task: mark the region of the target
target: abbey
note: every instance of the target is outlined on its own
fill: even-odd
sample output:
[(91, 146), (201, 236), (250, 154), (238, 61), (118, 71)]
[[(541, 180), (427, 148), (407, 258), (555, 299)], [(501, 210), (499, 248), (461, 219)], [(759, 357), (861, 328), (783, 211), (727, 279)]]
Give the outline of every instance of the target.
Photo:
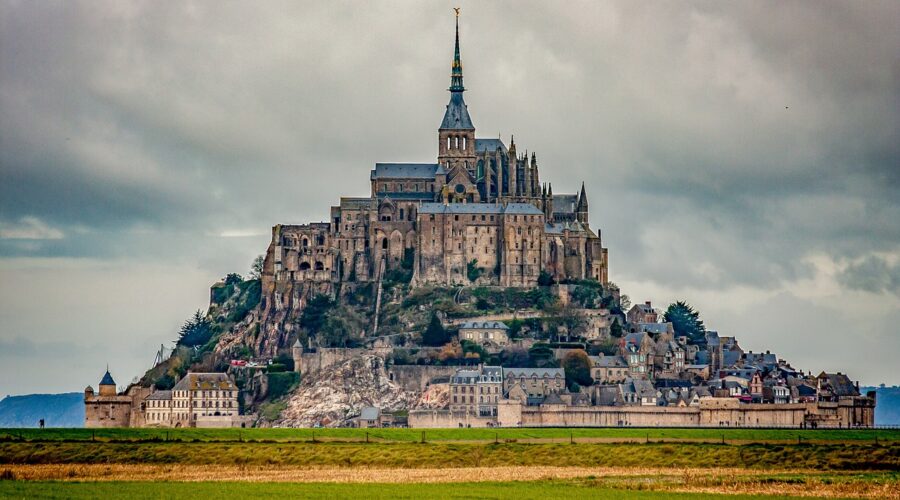
[(542, 182), (536, 154), (520, 153), (512, 137), (508, 145), (498, 138), (479, 139), (463, 96), (465, 91), (459, 45), (459, 25), (457, 20), (455, 47), (449, 91), (451, 96), (438, 130), (436, 161), (425, 163), (376, 163), (370, 174), (371, 193), (368, 197), (344, 197), (330, 212), (330, 220), (302, 225), (277, 225), (273, 229), (263, 271), (263, 295), (276, 303), (262, 305), (267, 313), (284, 308), (314, 293), (334, 293), (337, 284), (375, 282), (386, 272), (400, 268), (412, 273), (412, 285), (435, 284), (477, 284), (523, 287), (535, 286), (542, 271), (557, 282), (589, 278), (607, 283), (608, 254), (602, 243), (599, 230), (590, 229), (588, 200), (583, 183), (579, 194), (554, 194), (551, 184)]

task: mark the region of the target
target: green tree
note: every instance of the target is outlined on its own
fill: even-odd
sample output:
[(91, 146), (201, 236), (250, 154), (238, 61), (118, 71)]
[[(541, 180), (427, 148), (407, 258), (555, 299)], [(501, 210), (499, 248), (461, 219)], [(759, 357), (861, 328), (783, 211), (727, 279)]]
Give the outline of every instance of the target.
[(587, 354), (584, 350), (577, 350), (567, 353), (563, 359), (562, 363), (565, 373), (567, 386), (571, 386), (576, 383), (579, 386), (589, 386), (593, 384), (590, 371), (590, 361)]
[(187, 320), (181, 328), (179, 334), (178, 344), (189, 347), (204, 345), (209, 341), (212, 335), (211, 323), (202, 312), (201, 310), (197, 310), (192, 317)]
[(250, 276), (250, 280), (256, 280), (261, 279), (262, 274), (264, 265), (265, 257), (263, 254), (259, 254), (253, 261), (251, 265)]
[(225, 284), (230, 286), (230, 285), (242, 283), (243, 279), (240, 274), (235, 273), (231, 273), (225, 276)]
[(624, 333), (622, 326), (619, 322), (618, 317), (614, 317), (611, 325), (610, 326), (610, 335), (615, 338), (621, 338)]
[(470, 282), (475, 282), (483, 274), (483, 270), (477, 266), (478, 262), (476, 258), (467, 263), (467, 276)]
[(316, 333), (321, 329), (325, 322), (327, 313), (333, 308), (335, 304), (327, 295), (319, 294), (309, 300), (303, 311), (299, 322), (301, 327), (306, 329), (311, 333)]
[(541, 270), (538, 277), (537, 284), (540, 286), (550, 286), (556, 284), (551, 274), (545, 270)]
[(423, 344), (427, 346), (437, 347), (442, 346), (450, 341), (449, 336), (437, 315), (433, 313), (428, 326), (422, 336)]
[(686, 336), (694, 343), (701, 342), (705, 337), (706, 330), (702, 320), (700, 321), (699, 312), (694, 310), (691, 306), (684, 301), (678, 301), (669, 305), (664, 315), (665, 322), (672, 323), (674, 332), (676, 336)]
[(556, 366), (553, 352), (548, 343), (539, 342), (541, 343), (536, 343), (528, 350), (529, 364), (532, 367), (552, 367)]

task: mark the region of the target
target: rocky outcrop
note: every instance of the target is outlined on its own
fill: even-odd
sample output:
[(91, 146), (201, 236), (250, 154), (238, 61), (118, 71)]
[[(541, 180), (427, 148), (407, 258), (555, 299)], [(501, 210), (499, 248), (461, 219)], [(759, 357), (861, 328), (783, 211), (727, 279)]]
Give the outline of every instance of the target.
[(383, 358), (373, 355), (362, 355), (332, 366), (304, 378), (301, 383), (287, 399), (287, 406), (281, 414), (280, 418), (270, 424), (277, 427), (311, 427), (317, 425), (329, 427), (347, 426), (363, 407), (372, 406), (388, 411), (434, 408), (446, 405), (446, 395), (430, 391), (424, 398), (422, 392), (404, 390), (389, 379)]

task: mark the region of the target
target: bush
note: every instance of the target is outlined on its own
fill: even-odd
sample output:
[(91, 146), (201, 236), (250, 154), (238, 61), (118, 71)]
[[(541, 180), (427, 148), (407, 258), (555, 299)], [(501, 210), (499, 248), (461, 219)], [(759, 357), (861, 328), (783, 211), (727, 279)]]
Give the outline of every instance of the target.
[(467, 263), (467, 276), (470, 282), (475, 282), (483, 274), (483, 270), (477, 266), (478, 262), (476, 258)]
[(276, 373), (285, 372), (286, 370), (286, 366), (282, 364), (274, 362), (268, 365), (267, 365), (266, 369), (267, 373)]
[(552, 276), (548, 271), (542, 270), (539, 275), (537, 282), (538, 286), (550, 286), (555, 284)]
[(590, 361), (586, 352), (582, 350), (570, 352), (564, 357), (562, 363), (565, 373), (567, 385), (571, 386), (574, 384), (580, 386), (588, 386), (594, 383), (590, 372)]
[(276, 373), (267, 373), (268, 383), (268, 398), (271, 400), (277, 399), (287, 394), (296, 387), (300, 380), (300, 374), (296, 372), (276, 372)]
[(431, 319), (428, 326), (422, 336), (422, 340), (424, 345), (435, 347), (443, 346), (450, 341), (450, 337), (436, 314), (432, 313)]

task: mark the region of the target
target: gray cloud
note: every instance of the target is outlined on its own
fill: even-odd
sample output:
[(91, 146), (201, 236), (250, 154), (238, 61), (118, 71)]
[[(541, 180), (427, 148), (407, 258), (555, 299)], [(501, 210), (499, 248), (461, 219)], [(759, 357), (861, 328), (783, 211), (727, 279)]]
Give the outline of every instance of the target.
[(838, 278), (840, 283), (851, 288), (876, 293), (890, 292), (900, 296), (900, 264), (891, 264), (881, 257), (877, 256), (869, 256), (859, 262), (853, 263), (839, 273)]
[[(668, 4), (621, 2), (531, 3), (463, 2), (462, 47), (469, 109), (481, 136), (516, 135), (518, 146), (537, 152), (544, 180), (553, 182), (555, 193), (573, 192), (586, 180), (594, 227), (599, 227), (610, 250), (613, 280), (701, 290), (774, 289), (815, 276), (809, 255), (865, 262), (872, 253), (900, 253), (900, 34), (895, 26), (900, 10), (898, 2), (878, 2), (781, 2)], [(339, 196), (368, 193), (368, 171), (376, 161), (426, 161), (435, 157), (436, 131), (446, 100), (452, 35), (450, 8), (407, 1), (371, 4), (274, 2), (264, 4), (201, 2), (186, 4), (75, 2), (4, 2), (0, 8), (0, 259), (48, 258), (70, 267), (72, 259), (114, 260), (137, 273), (164, 262), (201, 270), (211, 279), (241, 269), (264, 248), (272, 224), (323, 220)], [(843, 283), (879, 293), (892, 293), (890, 288), (844, 276)], [(259, 237), (221, 238), (216, 235), (249, 232)]]

